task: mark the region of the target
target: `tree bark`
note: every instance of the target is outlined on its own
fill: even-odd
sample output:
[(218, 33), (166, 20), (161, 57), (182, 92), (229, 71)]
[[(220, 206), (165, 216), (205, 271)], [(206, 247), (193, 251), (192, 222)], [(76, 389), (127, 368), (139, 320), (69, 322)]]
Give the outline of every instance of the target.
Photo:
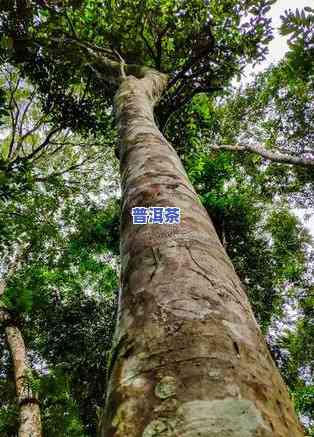
[(41, 424), (40, 409), (37, 397), (35, 395), (32, 391), (27, 381), (27, 374), (29, 369), (27, 363), (26, 351), (24, 341), (21, 333), (18, 327), (9, 325), (5, 329), (7, 342), (8, 342), (14, 366), (15, 383), (18, 401), (20, 407), (19, 428), (18, 437), (41, 437)]
[(236, 152), (250, 152), (259, 155), (268, 160), (275, 162), (306, 167), (314, 167), (314, 161), (313, 157), (305, 156), (304, 155), (296, 156), (280, 152), (281, 151), (272, 151), (266, 149), (260, 145), (247, 144), (245, 145), (233, 144), (235, 145), (220, 144), (222, 145), (212, 145), (210, 149), (217, 150), (228, 150)]
[[(5, 323), (5, 328), (6, 340), (8, 344), (13, 363), (15, 383), (17, 398), (20, 409), (19, 416), (19, 424), (18, 437), (42, 437), (40, 408), (37, 396), (33, 392), (29, 386), (27, 379), (29, 369), (27, 361), (26, 349), (22, 334), (19, 328), (13, 324), (9, 314), (4, 308), (0, 308), (0, 320)], [(0, 298), (4, 291), (4, 282), (0, 281)]]
[[(105, 437), (296, 437), (303, 435), (286, 388), (268, 350), (254, 317), (245, 292), (205, 210), (199, 200), (174, 149), (161, 134), (154, 121), (153, 107), (166, 85), (166, 77), (153, 71), (140, 80), (130, 75), (123, 81), (115, 98), (115, 107), (121, 144), (120, 151), (122, 189), (121, 248), (121, 290), (118, 319), (112, 353), (105, 411), (100, 423), (100, 435)], [(181, 207), (181, 225), (132, 225), (131, 209), (138, 206)]]

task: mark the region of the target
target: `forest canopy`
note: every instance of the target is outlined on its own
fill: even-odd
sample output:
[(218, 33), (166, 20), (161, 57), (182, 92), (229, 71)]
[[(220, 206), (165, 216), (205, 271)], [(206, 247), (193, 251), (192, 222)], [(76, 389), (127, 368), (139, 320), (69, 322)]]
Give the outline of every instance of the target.
[[(255, 75), (251, 82), (238, 85), (248, 66), (255, 67), (268, 58), (268, 46), (273, 37), (272, 8), (275, 0), (134, 0), (73, 0), (61, 1), (17, 0), (0, 2), (0, 393), (0, 434), (6, 437), (33, 435), (57, 437), (136, 436), (120, 414), (110, 411), (124, 397), (110, 398), (120, 359), (129, 363), (138, 344), (126, 338), (132, 317), (142, 323), (143, 315), (137, 308), (140, 289), (130, 299), (129, 288), (148, 277), (151, 284), (162, 274), (162, 256), (171, 263), (169, 254), (152, 245), (148, 262), (131, 233), (129, 206), (149, 206), (160, 195), (162, 206), (169, 205), (187, 189), (176, 175), (184, 172), (171, 161), (161, 183), (157, 178), (168, 155), (146, 157), (157, 141), (179, 157), (202, 206), (210, 216), (221, 248), (229, 257), (242, 284), (241, 292), (247, 297), (271, 355), (284, 380), (306, 436), (314, 436), (314, 265), (313, 236), (297, 214), (300, 210), (313, 215), (314, 145), (314, 8), (287, 10), (281, 17), (280, 35), (288, 37), (288, 50), (281, 60)], [(143, 436), (175, 435), (177, 421), (169, 422), (173, 406), (168, 404), (169, 411), (146, 426)], [(199, 275), (208, 280), (205, 260), (194, 261), (192, 248), (187, 247)], [(146, 114), (131, 104), (143, 90), (143, 108), (152, 103)], [(157, 383), (154, 396), (168, 400), (174, 396), (171, 381), (169, 397)], [(180, 321), (165, 322), (171, 336), (180, 331)], [(23, 434), (23, 417), (31, 417), (33, 434)], [(128, 81), (143, 84), (131, 90), (131, 100), (124, 104)], [(185, 269), (177, 248), (171, 260)], [(119, 337), (116, 321), (127, 331)], [(233, 340), (238, 357), (243, 349)], [(137, 145), (140, 153), (129, 165)], [(135, 176), (145, 168), (149, 177)], [(174, 277), (173, 289), (182, 287)], [(105, 417), (113, 417), (109, 429)], [(180, 320), (182, 308), (174, 314)], [(137, 133), (143, 144), (133, 138)], [(149, 130), (155, 122), (157, 131)], [(158, 301), (152, 294), (148, 301)]]

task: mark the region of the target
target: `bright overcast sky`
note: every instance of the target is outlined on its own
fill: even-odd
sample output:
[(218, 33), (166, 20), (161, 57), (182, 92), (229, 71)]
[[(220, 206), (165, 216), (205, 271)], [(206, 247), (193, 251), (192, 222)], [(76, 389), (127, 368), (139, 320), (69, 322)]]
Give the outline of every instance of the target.
[(269, 44), (270, 51), (269, 56), (270, 62), (276, 62), (282, 57), (285, 52), (287, 48), (286, 42), (286, 38), (279, 35), (277, 30), (281, 23), (280, 15), (283, 15), (284, 11), (289, 9), (294, 10), (298, 8), (299, 10), (307, 6), (312, 7), (314, 6), (314, 0), (278, 0), (272, 7), (270, 14), (271, 18), (272, 16), (273, 25), (275, 28), (275, 37), (273, 41)]
[(280, 16), (284, 14), (284, 11), (289, 9), (294, 10), (298, 8), (299, 10), (307, 6), (314, 7), (314, 0), (278, 0), (272, 7), (268, 16), (272, 18), (272, 25), (274, 28), (274, 39), (270, 42), (269, 47), (269, 52), (267, 56), (267, 60), (262, 63), (253, 69), (249, 67), (245, 73), (246, 77), (243, 82), (245, 83), (250, 81), (250, 75), (255, 75), (253, 74), (262, 70), (272, 63), (276, 63), (282, 58), (285, 53), (287, 49), (286, 37), (279, 35), (278, 29), (281, 23)]

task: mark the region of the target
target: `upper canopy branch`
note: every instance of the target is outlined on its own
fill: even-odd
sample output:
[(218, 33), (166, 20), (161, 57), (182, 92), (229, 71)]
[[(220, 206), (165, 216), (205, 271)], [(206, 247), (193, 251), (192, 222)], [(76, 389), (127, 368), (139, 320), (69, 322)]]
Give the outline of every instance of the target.
[(271, 161), (287, 164), (304, 166), (305, 167), (314, 167), (314, 157), (298, 156), (288, 154), (279, 152), (274, 152), (266, 149), (260, 145), (249, 145), (251, 144), (241, 145), (236, 144), (234, 145), (212, 145), (210, 149), (217, 150), (227, 150), (239, 152), (252, 152), (257, 154)]
[(96, 74), (100, 80), (104, 81), (117, 86), (124, 80), (127, 75), (132, 75), (138, 78), (143, 78), (150, 69), (141, 65), (131, 64), (127, 64), (118, 52), (114, 50), (99, 47), (95, 45), (70, 37), (59, 39), (54, 38), (55, 41), (59, 43), (64, 43), (71, 44), (84, 50), (87, 55), (86, 59), (86, 63)]

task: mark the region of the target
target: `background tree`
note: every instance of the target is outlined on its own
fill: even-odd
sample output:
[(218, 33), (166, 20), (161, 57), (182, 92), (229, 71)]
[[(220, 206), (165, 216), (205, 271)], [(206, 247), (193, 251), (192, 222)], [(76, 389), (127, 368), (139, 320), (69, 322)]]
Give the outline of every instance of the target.
[[(29, 205), (24, 197), (23, 213), (14, 223), (15, 236), (20, 235), (19, 239), (32, 240), (32, 249), (29, 254), (29, 259), (23, 263), (8, 284), (3, 302), (20, 328), (28, 348), (28, 354), (40, 397), (40, 404), (42, 408), (44, 435), (83, 435), (87, 432), (94, 436), (97, 417), (96, 412), (96, 403), (101, 404), (106, 380), (105, 375), (115, 310), (116, 274), (110, 265), (112, 256), (103, 255), (108, 239), (108, 246), (112, 245), (112, 235), (108, 236), (103, 230), (103, 224), (108, 220), (108, 225), (112, 230), (110, 208), (106, 214), (103, 210), (97, 214), (98, 231), (93, 225), (99, 206), (75, 203), (71, 197), (67, 199), (61, 214), (53, 202), (47, 203), (47, 192), (38, 196), (33, 190), (28, 199)], [(15, 415), (5, 413), (15, 410), (12, 404), (12, 392), (2, 400), (3, 432), (7, 432), (16, 423)], [(6, 387), (10, 386), (10, 362), (5, 354), (2, 369)], [(4, 216), (1, 228), (6, 230), (6, 237), (11, 230)], [(58, 187), (52, 197), (60, 199), (60, 192)], [(76, 225), (76, 219), (84, 216), (84, 223)], [(88, 240), (89, 248), (83, 246), (84, 239)], [(13, 207), (8, 200), (6, 208)], [(27, 223), (26, 233), (24, 227)]]
[[(21, 352), (28, 361), (27, 374), (28, 393), (38, 392), (42, 411), (44, 435), (63, 435), (80, 436), (89, 431), (94, 435), (96, 424), (96, 402), (101, 402), (105, 381), (98, 373), (106, 371), (106, 349), (96, 353), (97, 341), (87, 342), (87, 333), (91, 337), (96, 336), (102, 347), (107, 343), (109, 348), (115, 309), (116, 275), (110, 264), (112, 256), (103, 258), (104, 251), (115, 246), (115, 237), (103, 231), (100, 220), (114, 231), (115, 225), (111, 220), (112, 213), (117, 207), (113, 201), (105, 211), (103, 207), (107, 201), (100, 195), (104, 181), (108, 178), (106, 195), (110, 195), (110, 186), (115, 190), (112, 175), (114, 165), (109, 165), (107, 174), (97, 172), (97, 165), (90, 168), (93, 157), (101, 147), (95, 138), (80, 137), (69, 132), (59, 132), (41, 112), (36, 91), (24, 80), (22, 85), (12, 87), (12, 81), (20, 82), (11, 66), (7, 66), (2, 72), (3, 87), (6, 92), (8, 113), (3, 116), (3, 141), (1, 150), (3, 159), (3, 185), (0, 220), (1, 272), (6, 281), (5, 289), (1, 291), (1, 312), (9, 316), (2, 319), (5, 336), (1, 338), (2, 357), (1, 382), (6, 395), (2, 398), (0, 428), (3, 435), (11, 436), (17, 432), (18, 423), (29, 425), (19, 414), (18, 406), (25, 409), (28, 405), (25, 400), (17, 402), (15, 387), (12, 383), (12, 358), (17, 369), (16, 354), (13, 350), (9, 328), (18, 331)], [(78, 356), (74, 366), (73, 349), (79, 350), (82, 344), (90, 344), (91, 349), (84, 351), (84, 357)], [(73, 336), (73, 320), (75, 314), (80, 320), (80, 328)], [(15, 163), (25, 159), (27, 172)], [(98, 337), (94, 320), (89, 318), (93, 314), (98, 320)], [(53, 170), (61, 162), (65, 169), (58, 172)], [(6, 343), (11, 346), (11, 356), (5, 353)], [(17, 262), (13, 273), (10, 266), (15, 257)], [(20, 399), (19, 377), (17, 373), (17, 394)], [(98, 221), (98, 231), (92, 227), (96, 216)], [(67, 357), (63, 354), (66, 341), (69, 352)], [(88, 239), (90, 247), (84, 249), (84, 238)], [(53, 138), (46, 135), (47, 131), (55, 133)], [(89, 387), (83, 389), (88, 375)], [(109, 151), (102, 159), (111, 159)], [(104, 269), (104, 260), (109, 266)], [(64, 153), (61, 160), (60, 149)], [(10, 106), (14, 100), (14, 109)], [(92, 383), (98, 374), (98, 380)], [(24, 433), (20, 428), (19, 435)]]

